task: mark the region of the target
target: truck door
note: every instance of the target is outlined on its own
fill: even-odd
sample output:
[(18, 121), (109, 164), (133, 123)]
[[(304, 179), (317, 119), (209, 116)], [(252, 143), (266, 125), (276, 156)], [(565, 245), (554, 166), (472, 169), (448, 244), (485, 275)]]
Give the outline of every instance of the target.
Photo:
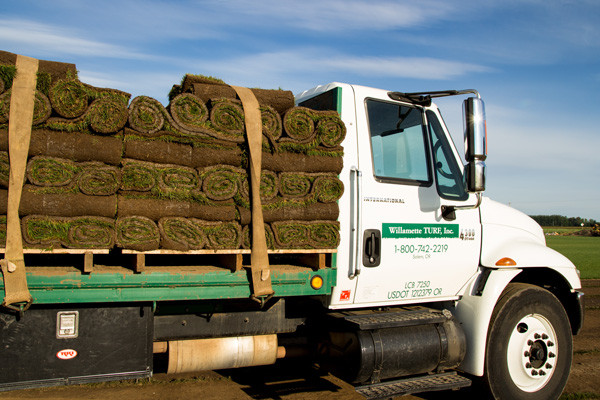
[(357, 248), (363, 255), (358, 257), (361, 271), (358, 277), (354, 303), (389, 304), (453, 299), (478, 268), (481, 234), (478, 209), (456, 211), (454, 221), (442, 218), (442, 205), (467, 205), (476, 203), (475, 195), (469, 195), (465, 190), (456, 150), (449, 140), (437, 111), (408, 103), (401, 103), (387, 99), (386, 93), (355, 86), (358, 141), (358, 167), (361, 172), (359, 210), (361, 214)]

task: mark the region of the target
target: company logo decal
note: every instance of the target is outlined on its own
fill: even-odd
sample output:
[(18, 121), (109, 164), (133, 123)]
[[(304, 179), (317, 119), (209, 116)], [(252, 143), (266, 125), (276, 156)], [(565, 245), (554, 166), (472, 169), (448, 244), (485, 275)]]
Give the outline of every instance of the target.
[(63, 360), (66, 360), (75, 358), (77, 355), (77, 351), (72, 349), (65, 349), (57, 352), (56, 357)]
[(346, 301), (350, 300), (350, 295), (351, 291), (349, 290), (345, 290), (341, 292), (340, 297), (340, 301)]
[(404, 199), (400, 198), (380, 197), (365, 197), (362, 199), (366, 202), (387, 203), (399, 204), (403, 204), (405, 203)]
[(475, 229), (461, 229), (460, 238), (461, 240), (465, 240), (470, 241), (475, 240), (475, 236), (476, 234)]
[(382, 223), (382, 238), (459, 238), (459, 224), (418, 224), (404, 223), (400, 224), (388, 223)]

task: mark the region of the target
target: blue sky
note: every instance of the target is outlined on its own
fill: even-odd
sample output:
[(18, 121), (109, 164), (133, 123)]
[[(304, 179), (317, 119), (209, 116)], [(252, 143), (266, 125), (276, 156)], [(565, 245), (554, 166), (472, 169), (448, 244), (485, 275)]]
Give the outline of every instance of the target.
[[(434, 90), (477, 88), (486, 102), (489, 142), (487, 195), (530, 214), (555, 214), (600, 219), (600, 4), (597, 0), (460, 0), (304, 0), (300, 2), (284, 0), (221, 0), (201, 1), (111, 0), (103, 1), (69, 0), (39, 1), (22, 0), (4, 3), (0, 11), (0, 49), (42, 59), (76, 63), (82, 82), (152, 96), (166, 104), (169, 90), (186, 73), (211, 75), (240, 86), (289, 89), (296, 93), (319, 84), (338, 81), (406, 92)], [(455, 98), (438, 102), (461, 152), (461, 102)]]

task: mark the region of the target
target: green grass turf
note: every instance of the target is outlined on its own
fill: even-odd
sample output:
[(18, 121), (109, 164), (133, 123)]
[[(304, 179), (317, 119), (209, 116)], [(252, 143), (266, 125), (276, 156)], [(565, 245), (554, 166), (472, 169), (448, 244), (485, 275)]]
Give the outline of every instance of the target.
[(564, 255), (572, 261), (581, 272), (581, 279), (600, 279), (600, 237), (564, 236), (546, 236), (548, 246)]

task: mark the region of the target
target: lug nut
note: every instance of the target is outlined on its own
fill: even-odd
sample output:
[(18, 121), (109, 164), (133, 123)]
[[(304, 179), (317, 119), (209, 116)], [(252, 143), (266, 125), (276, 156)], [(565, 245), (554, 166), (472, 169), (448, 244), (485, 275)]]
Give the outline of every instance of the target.
[(540, 371), (539, 374), (541, 376), (543, 376), (547, 374), (543, 371)]
[(531, 376), (536, 376), (538, 375), (538, 371), (536, 370), (532, 370), (531, 374), (533, 375)]
[(548, 356), (550, 358), (555, 358), (556, 356), (554, 353), (550, 352)]
[(532, 346), (534, 342), (532, 340), (528, 340), (527, 343), (529, 346)]
[(545, 366), (546, 369), (551, 369), (552, 367), (553, 366), (549, 363), (548, 362)]
[(532, 364), (528, 362), (528, 363), (525, 364), (525, 367), (529, 369), (530, 368), (532, 368)]
[(530, 355), (529, 351), (525, 351), (524, 353), (524, 357), (529, 357)]
[(548, 347), (553, 347), (554, 345), (555, 344), (551, 341), (548, 341), (547, 344)]
[(544, 334), (542, 334), (542, 339), (544, 340), (548, 339), (548, 335)]
[(539, 339), (542, 337), (537, 333), (535, 333), (534, 336), (535, 339)]

